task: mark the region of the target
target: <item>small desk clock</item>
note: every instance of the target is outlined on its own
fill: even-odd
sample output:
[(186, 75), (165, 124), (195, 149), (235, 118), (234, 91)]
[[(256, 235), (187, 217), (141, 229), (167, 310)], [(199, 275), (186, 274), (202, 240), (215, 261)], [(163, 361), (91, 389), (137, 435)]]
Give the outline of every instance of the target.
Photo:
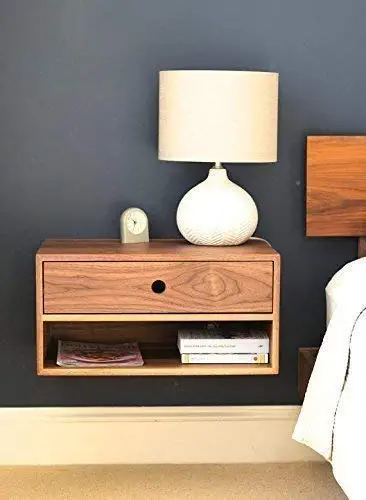
[(121, 239), (121, 243), (130, 243), (149, 242), (148, 218), (146, 214), (141, 208), (132, 207), (125, 210), (121, 215), (120, 221)]

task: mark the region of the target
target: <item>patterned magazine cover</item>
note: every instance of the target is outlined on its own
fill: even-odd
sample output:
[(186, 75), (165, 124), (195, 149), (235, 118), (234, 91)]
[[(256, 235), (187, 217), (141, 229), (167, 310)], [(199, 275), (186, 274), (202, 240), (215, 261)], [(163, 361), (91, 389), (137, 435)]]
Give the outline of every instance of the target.
[(137, 342), (131, 342), (115, 344), (109, 344), (85, 342), (65, 341), (59, 340), (58, 344), (57, 365), (65, 367), (114, 367), (143, 366), (143, 359)]

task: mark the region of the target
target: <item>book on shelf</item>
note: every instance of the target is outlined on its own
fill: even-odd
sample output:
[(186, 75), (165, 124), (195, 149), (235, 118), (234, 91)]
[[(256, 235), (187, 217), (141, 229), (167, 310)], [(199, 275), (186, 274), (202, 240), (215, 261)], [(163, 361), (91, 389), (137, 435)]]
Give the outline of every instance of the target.
[(248, 353), (238, 354), (204, 354), (195, 353), (191, 354), (181, 354), (181, 362), (184, 364), (240, 364), (244, 363), (255, 364), (267, 364), (269, 358), (268, 354), (252, 354)]
[(248, 331), (224, 331), (212, 329), (213, 330), (194, 330), (182, 329), (178, 331), (178, 348), (181, 354), (190, 354), (194, 353), (203, 354), (211, 354), (215, 353), (230, 354), (246, 353), (259, 354), (269, 354), (269, 338), (268, 333), (257, 329), (248, 329)]
[(66, 367), (118, 367), (143, 366), (143, 359), (137, 342), (130, 342), (110, 344), (102, 343), (67, 341), (58, 340), (57, 366)]

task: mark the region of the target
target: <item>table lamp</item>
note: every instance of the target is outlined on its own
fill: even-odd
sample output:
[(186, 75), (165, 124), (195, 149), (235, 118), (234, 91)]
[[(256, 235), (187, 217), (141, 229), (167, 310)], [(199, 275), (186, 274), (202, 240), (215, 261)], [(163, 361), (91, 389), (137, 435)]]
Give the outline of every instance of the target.
[(264, 163), (277, 161), (278, 83), (278, 73), (242, 71), (169, 70), (160, 72), (159, 91), (159, 159), (167, 161), (196, 162), (212, 162), (207, 179), (200, 183), (185, 194), (178, 206), (177, 215), (177, 225), (184, 238), (195, 245), (235, 245), (242, 244), (250, 238), (256, 229), (258, 221), (258, 212), (252, 197), (242, 188), (229, 180), (226, 170), (221, 163)]

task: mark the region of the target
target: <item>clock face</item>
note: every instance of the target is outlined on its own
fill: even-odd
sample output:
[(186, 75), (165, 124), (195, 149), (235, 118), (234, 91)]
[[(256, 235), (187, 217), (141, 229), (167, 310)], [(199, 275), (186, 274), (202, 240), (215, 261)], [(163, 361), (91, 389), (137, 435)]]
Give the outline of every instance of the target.
[(136, 209), (132, 209), (127, 215), (126, 220), (126, 224), (129, 231), (133, 234), (137, 235), (143, 232), (145, 229), (147, 225), (147, 218), (144, 212), (141, 211)]

